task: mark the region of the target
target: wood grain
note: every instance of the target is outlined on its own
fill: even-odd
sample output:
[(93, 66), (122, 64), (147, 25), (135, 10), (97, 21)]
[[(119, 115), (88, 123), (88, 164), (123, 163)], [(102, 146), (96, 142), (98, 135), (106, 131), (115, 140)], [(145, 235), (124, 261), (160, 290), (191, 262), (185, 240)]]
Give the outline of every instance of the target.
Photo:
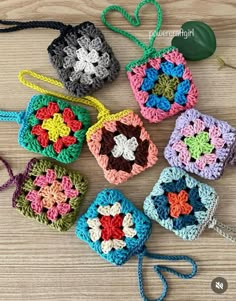
[[(10, 207), (13, 188), (1, 193), (0, 202), (0, 300), (7, 301), (47, 300), (52, 301), (90, 301), (94, 300), (133, 301), (139, 300), (136, 279), (136, 269), (137, 261), (134, 257), (122, 268), (115, 267), (102, 260), (74, 236), (74, 228), (66, 233), (59, 233), (35, 222), (24, 218)], [(185, 242), (154, 223), (153, 233), (147, 245), (151, 251), (169, 254), (184, 254), (194, 257), (199, 265), (199, 272), (196, 278), (188, 281), (180, 280), (168, 274), (169, 288), (168, 300), (200, 301), (236, 300), (236, 246), (222, 238), (212, 231), (206, 231), (197, 242)], [(114, 34), (102, 25), (99, 17), (102, 9), (109, 4), (118, 3), (125, 6), (131, 13), (138, 1), (72, 0), (61, 1), (51, 0), (5, 0), (0, 2), (0, 18), (11, 20), (47, 20), (51, 19), (76, 24), (89, 19), (102, 29), (121, 64), (122, 70), (117, 81), (95, 94), (114, 112), (128, 107), (138, 112), (138, 106), (133, 97), (124, 69), (126, 63), (141, 55), (141, 50), (121, 36)], [(50, 42), (57, 36), (57, 32), (50, 30), (29, 30), (27, 31), (0, 35), (0, 88), (1, 92), (0, 109), (23, 110), (34, 91), (22, 86), (17, 79), (18, 72), (22, 69), (30, 69), (51, 76), (57, 76), (49, 62), (46, 49)], [(164, 12), (164, 21), (162, 29), (171, 31), (176, 30), (187, 20), (202, 20), (210, 24), (216, 32), (218, 46), (217, 53), (230, 63), (236, 66), (236, 0), (162, 0), (161, 4)], [(236, 127), (235, 71), (229, 69), (217, 70), (218, 66), (214, 57), (201, 62), (189, 64), (200, 92), (197, 108), (204, 112), (229, 121), (232, 125)], [(141, 209), (144, 198), (148, 194), (162, 170), (167, 164), (163, 157), (163, 149), (174, 126), (175, 117), (156, 125), (145, 124), (160, 152), (158, 165), (118, 187)], [(19, 146), (17, 142), (18, 124), (0, 123), (0, 153), (12, 164), (15, 173), (22, 171), (26, 163), (33, 155)], [(235, 169), (229, 167), (221, 180), (209, 183), (217, 189), (221, 199), (217, 213), (219, 219), (229, 224), (236, 225), (236, 202)], [(104, 178), (101, 171), (85, 144), (81, 157), (71, 167), (79, 170), (90, 178), (90, 189), (82, 206), (81, 213), (85, 211), (98, 192), (105, 187), (112, 187)], [(143, 40), (148, 41), (148, 32), (154, 28), (155, 13), (151, 7), (142, 9), (142, 18), (144, 25), (137, 30), (132, 29), (116, 13), (112, 22), (122, 28), (126, 28)], [(146, 291), (150, 298), (160, 295), (161, 285), (152, 269), (153, 262), (147, 260), (145, 267)], [(210, 287), (212, 279), (218, 276), (224, 276), (228, 281), (230, 289), (222, 296), (214, 294)], [(169, 46), (171, 38), (162, 37), (156, 40), (156, 48)], [(0, 182), (7, 178), (4, 170), (0, 166)], [(184, 264), (173, 264), (181, 270), (188, 269)], [(91, 112), (94, 120), (96, 112)]]

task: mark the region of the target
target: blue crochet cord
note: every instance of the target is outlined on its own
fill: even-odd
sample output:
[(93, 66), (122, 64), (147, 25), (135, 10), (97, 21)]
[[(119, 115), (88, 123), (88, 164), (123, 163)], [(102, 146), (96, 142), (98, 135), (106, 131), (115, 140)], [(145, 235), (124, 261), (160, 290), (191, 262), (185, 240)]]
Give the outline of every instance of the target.
[(21, 123), (25, 113), (24, 111), (16, 112), (4, 111), (0, 111), (0, 121), (3, 121), (16, 122), (20, 124)]
[(143, 301), (151, 301), (146, 297), (144, 292), (143, 277), (142, 267), (143, 265), (143, 258), (146, 257), (153, 259), (171, 261), (185, 261), (191, 264), (192, 266), (192, 272), (189, 274), (180, 273), (174, 269), (168, 267), (164, 265), (155, 265), (154, 267), (154, 271), (156, 272), (160, 279), (163, 285), (163, 288), (162, 293), (160, 297), (153, 301), (162, 301), (166, 297), (168, 290), (168, 284), (165, 278), (162, 273), (163, 272), (168, 272), (173, 274), (177, 276), (178, 278), (187, 279), (193, 278), (196, 275), (197, 271), (197, 265), (195, 261), (189, 257), (180, 255), (178, 256), (172, 256), (157, 254), (150, 253), (145, 250), (143, 252), (137, 255), (138, 259), (138, 282), (140, 294)]

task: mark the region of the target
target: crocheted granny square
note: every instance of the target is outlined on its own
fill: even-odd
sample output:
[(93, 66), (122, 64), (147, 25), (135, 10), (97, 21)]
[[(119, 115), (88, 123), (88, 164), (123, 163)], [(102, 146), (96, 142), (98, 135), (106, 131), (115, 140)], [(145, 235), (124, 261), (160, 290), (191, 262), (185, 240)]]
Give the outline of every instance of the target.
[(88, 22), (86, 22), (74, 27), (70, 27), (60, 35), (60, 37), (54, 40), (48, 48), (48, 52), (53, 66), (56, 68), (60, 78), (63, 82), (66, 88), (73, 94), (79, 97), (90, 94), (94, 91), (103, 87), (106, 82), (111, 82), (118, 76), (120, 68), (119, 63), (115, 57), (110, 46), (107, 43), (101, 31), (92, 23)]
[(34, 95), (31, 99), (25, 112), (21, 119), (22, 126), (21, 126), (18, 139), (21, 146), (33, 152), (40, 153), (45, 156), (53, 158), (64, 163), (69, 163), (74, 161), (79, 157), (83, 144), (87, 130), (90, 125), (90, 118), (87, 110), (78, 106), (72, 105), (68, 103), (51, 96), (45, 95)]
[(147, 59), (140, 59), (132, 62), (126, 66), (126, 68), (131, 87), (134, 93), (136, 99), (140, 107), (142, 116), (150, 122), (159, 122), (178, 113), (179, 112), (191, 108), (196, 104), (198, 95), (196, 87), (192, 79), (192, 75), (182, 54), (174, 47), (169, 47), (153, 54)]
[(13, 200), (14, 205), (24, 216), (32, 218), (36, 220), (60, 231), (66, 231), (75, 223), (78, 213), (80, 204), (87, 190), (88, 182), (79, 172), (69, 170), (44, 159), (32, 159), (29, 163), (24, 174), (23, 174), (20, 187), (14, 195)]
[(116, 265), (122, 265), (132, 256), (139, 253), (151, 233), (151, 221), (129, 201), (124, 196), (120, 191), (113, 189), (105, 189), (99, 193), (84, 215), (79, 218), (76, 229), (76, 234), (80, 239), (84, 241), (96, 252), (104, 259)]
[(157, 222), (162, 226), (169, 230), (174, 232), (178, 236), (186, 240), (193, 240), (197, 238), (205, 228), (207, 224), (211, 221), (216, 209), (218, 201), (218, 197), (214, 189), (210, 186), (202, 183), (189, 176), (186, 172), (178, 168), (171, 167), (163, 170), (158, 180), (149, 196), (148, 196), (144, 202), (144, 211), (147, 216)]
[(196, 174), (204, 178), (213, 180), (219, 178), (222, 174), (227, 163), (229, 163), (235, 151), (236, 143), (236, 129), (231, 127), (227, 122), (216, 119), (208, 115), (202, 114), (195, 109), (191, 109), (182, 114), (177, 120), (175, 128), (170, 138), (170, 140), (165, 150), (164, 154), (170, 165), (182, 168), (188, 171)]
[(116, 114), (106, 116), (88, 130), (87, 135), (87, 142), (90, 150), (103, 170), (105, 178), (111, 183), (115, 184), (119, 184), (126, 181), (131, 177), (138, 174), (156, 163), (158, 150), (154, 143), (151, 140), (149, 135), (143, 126), (141, 119), (132, 111), (127, 110)]

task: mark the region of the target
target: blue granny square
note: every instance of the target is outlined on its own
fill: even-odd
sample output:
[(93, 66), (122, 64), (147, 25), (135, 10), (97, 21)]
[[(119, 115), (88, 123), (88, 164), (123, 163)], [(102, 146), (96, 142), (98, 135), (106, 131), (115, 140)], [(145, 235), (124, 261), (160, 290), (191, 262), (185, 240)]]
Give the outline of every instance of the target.
[(88, 209), (86, 213), (79, 218), (76, 229), (76, 234), (78, 238), (88, 243), (88, 245), (104, 259), (116, 265), (122, 265), (132, 256), (139, 253), (151, 233), (151, 221), (128, 200), (123, 195), (120, 191), (113, 189), (105, 189), (100, 192)]
[(216, 209), (218, 201), (218, 197), (215, 190), (210, 186), (202, 183), (189, 176), (186, 172), (178, 168), (172, 167), (163, 170), (158, 180), (149, 196), (144, 200), (144, 211), (147, 216), (158, 223), (162, 226), (171, 231), (185, 240), (193, 240), (197, 238), (205, 228), (212, 218)]

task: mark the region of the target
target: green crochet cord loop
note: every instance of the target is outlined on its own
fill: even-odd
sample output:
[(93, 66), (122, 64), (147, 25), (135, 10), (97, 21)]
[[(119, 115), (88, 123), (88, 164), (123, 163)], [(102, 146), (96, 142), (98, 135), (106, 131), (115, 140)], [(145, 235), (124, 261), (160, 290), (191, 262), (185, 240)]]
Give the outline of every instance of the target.
[[(135, 43), (145, 51), (145, 55), (149, 53), (151, 48), (151, 52), (156, 51), (153, 47), (154, 42), (158, 33), (160, 30), (162, 23), (162, 11), (160, 5), (154, 0), (142, 0), (137, 6), (134, 12), (134, 16), (131, 16), (125, 9), (118, 5), (113, 5), (106, 7), (103, 11), (101, 15), (101, 19), (105, 26), (106, 26), (113, 31), (122, 35), (133, 41)], [(132, 26), (137, 27), (141, 25), (139, 14), (140, 9), (145, 5), (150, 3), (154, 5), (157, 11), (157, 22), (156, 27), (151, 36), (148, 46), (137, 38), (128, 32), (118, 28), (107, 21), (106, 17), (109, 12), (112, 11), (116, 11), (120, 13)]]

